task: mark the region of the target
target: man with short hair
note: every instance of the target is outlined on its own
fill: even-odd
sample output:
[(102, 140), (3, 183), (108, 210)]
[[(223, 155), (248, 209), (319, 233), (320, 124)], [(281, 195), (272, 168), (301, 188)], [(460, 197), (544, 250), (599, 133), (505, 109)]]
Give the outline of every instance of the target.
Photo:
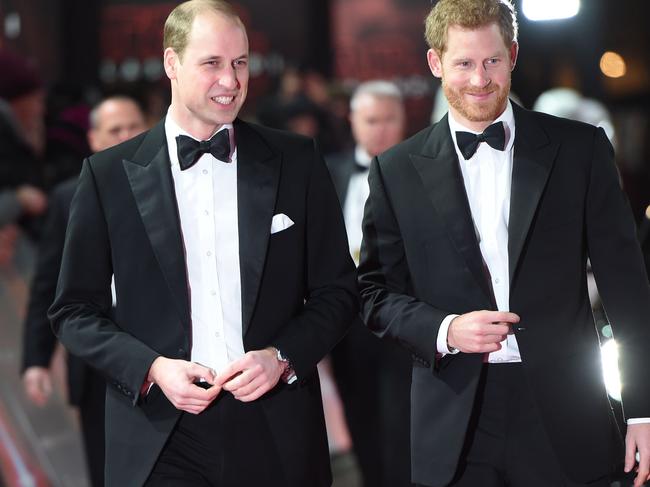
[[(163, 66), (171, 82), (172, 100), (166, 118), (144, 135), (85, 160), (72, 206), (56, 299), (50, 310), (53, 328), (64, 345), (107, 376), (106, 411), (106, 482), (108, 486), (140, 485), (181, 487), (266, 485), (295, 487), (331, 485), (331, 476), (316, 364), (341, 339), (357, 310), (356, 272), (348, 253), (343, 220), (327, 170), (311, 139), (242, 122), (237, 117), (247, 94), (249, 47), (245, 28), (230, 4), (217, 0), (191, 0), (176, 7), (165, 22)], [(111, 277), (114, 281), (117, 305), (109, 317)]]
[[(337, 385), (342, 399), (355, 455), (363, 477), (363, 485), (369, 487), (393, 487), (410, 486), (409, 425), (409, 394), (410, 358), (407, 352), (390, 342), (378, 339), (357, 319), (348, 333), (332, 352), (331, 357)], [(368, 169), (373, 158), (403, 140), (406, 122), (403, 96), (398, 86), (393, 82), (378, 79), (361, 82), (350, 97), (350, 123), (356, 147), (352, 150), (326, 159), (343, 210), (350, 252), (357, 263), (362, 238), (361, 229), (363, 210), (368, 193)]]
[[(30, 289), (30, 296), (24, 328), (22, 377), (24, 390), (30, 401), (40, 406), (45, 404), (52, 392), (52, 382), (49, 365), (55, 350), (56, 340), (47, 317), (47, 311), (54, 299), (65, 240), (65, 234), (70, 206), (77, 183), (77, 177), (59, 184), (52, 191), (43, 235), (39, 245), (37, 265)], [(79, 407), (84, 444), (91, 484), (96, 487), (104, 485), (104, 410), (105, 382), (103, 377), (77, 357), (69, 354), (67, 362), (67, 384), (70, 403)], [(138, 104), (131, 98), (121, 95), (105, 98), (93, 108), (90, 115), (90, 126), (87, 136), (92, 151), (98, 152), (130, 139), (145, 130), (144, 116)]]
[(647, 380), (649, 340), (650, 293), (628, 204), (619, 186), (612, 148), (602, 128), (527, 111), (508, 100), (510, 76), (518, 55), (516, 17), (510, 0), (439, 0), (427, 18), (428, 63), (433, 74), (440, 79), (451, 109), (447, 117), (373, 160), (369, 176), (370, 194), (364, 215), (360, 281), (365, 321), (377, 334), (395, 339), (413, 354), (412, 401), (412, 479), (426, 486), (609, 486), (611, 473), (623, 458), (623, 448), (602, 379), (599, 343), (588, 298), (586, 273), (588, 257), (619, 346), (623, 404), (627, 423), (625, 470), (633, 469), (635, 453), (640, 454), (635, 487), (648, 479), (650, 451), (650, 390)]

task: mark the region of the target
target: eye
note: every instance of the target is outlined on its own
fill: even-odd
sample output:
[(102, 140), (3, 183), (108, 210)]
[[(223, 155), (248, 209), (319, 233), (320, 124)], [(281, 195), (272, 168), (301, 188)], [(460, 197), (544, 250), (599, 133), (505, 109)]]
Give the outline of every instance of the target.
[(461, 68), (469, 68), (471, 65), (470, 61), (459, 61), (457, 64), (458, 67)]
[(492, 58), (491, 58), (486, 61), (486, 64), (490, 65), (494, 65), (499, 63), (500, 59), (496, 57)]
[(236, 68), (242, 68), (247, 66), (248, 64), (248, 60), (246, 59), (238, 59), (233, 62), (233, 66)]

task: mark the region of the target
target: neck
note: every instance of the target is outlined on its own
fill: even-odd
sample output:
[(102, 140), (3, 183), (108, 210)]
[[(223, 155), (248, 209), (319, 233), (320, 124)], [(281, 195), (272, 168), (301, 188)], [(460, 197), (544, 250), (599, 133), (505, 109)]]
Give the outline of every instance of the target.
[(172, 102), (170, 106), (169, 113), (176, 124), (190, 135), (197, 140), (201, 141), (209, 139), (222, 125), (216, 124), (208, 124), (198, 119), (186, 109), (180, 107)]

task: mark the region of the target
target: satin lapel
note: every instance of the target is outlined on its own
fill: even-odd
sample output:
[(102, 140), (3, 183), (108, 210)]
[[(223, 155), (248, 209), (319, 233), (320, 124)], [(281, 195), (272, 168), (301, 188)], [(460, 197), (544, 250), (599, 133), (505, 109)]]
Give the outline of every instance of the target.
[(555, 160), (559, 144), (551, 142), (548, 136), (532, 113), (521, 108), (513, 103), (516, 128), (514, 147), (513, 167), (508, 234), (508, 245), (510, 284), (512, 285), (529, 230)]
[(150, 131), (132, 160), (123, 160), (123, 165), (129, 181), (133, 195), (157, 260), (172, 295), (182, 322), (188, 331), (190, 330), (190, 317), (185, 255), (171, 170), (164, 129), (164, 122), (161, 122)]
[(494, 304), (494, 297), (488, 281), (478, 243), (463, 181), (446, 116), (434, 126), (422, 150), (422, 154), (411, 154), (411, 160), (420, 177), (428, 195), (436, 210), (444, 222), (448, 233), (456, 249), (463, 257), (469, 269), (490, 303)]
[(242, 320), (243, 335), (248, 330), (255, 306), (265, 263), (272, 218), (274, 213), (279, 181), (281, 162), (281, 155), (273, 152), (259, 134), (247, 124), (238, 120), (234, 124), (237, 149), (237, 188), (240, 266), (242, 297)]

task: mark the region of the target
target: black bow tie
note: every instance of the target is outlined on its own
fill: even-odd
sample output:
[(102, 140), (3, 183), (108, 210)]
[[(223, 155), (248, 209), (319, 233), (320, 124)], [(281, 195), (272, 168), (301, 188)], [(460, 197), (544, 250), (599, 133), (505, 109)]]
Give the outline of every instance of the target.
[(178, 158), (181, 170), (185, 170), (193, 166), (204, 153), (210, 153), (216, 158), (222, 161), (229, 161), (230, 149), (229, 130), (225, 129), (220, 131), (210, 139), (205, 141), (198, 141), (190, 137), (183, 135), (176, 136)]
[(456, 131), (456, 137), (457, 143), (460, 150), (466, 160), (470, 159), (475, 153), (480, 143), (485, 142), (495, 149), (501, 151), (505, 150), (505, 132), (503, 122), (497, 122), (486, 128), (482, 134), (473, 134), (468, 132)]

